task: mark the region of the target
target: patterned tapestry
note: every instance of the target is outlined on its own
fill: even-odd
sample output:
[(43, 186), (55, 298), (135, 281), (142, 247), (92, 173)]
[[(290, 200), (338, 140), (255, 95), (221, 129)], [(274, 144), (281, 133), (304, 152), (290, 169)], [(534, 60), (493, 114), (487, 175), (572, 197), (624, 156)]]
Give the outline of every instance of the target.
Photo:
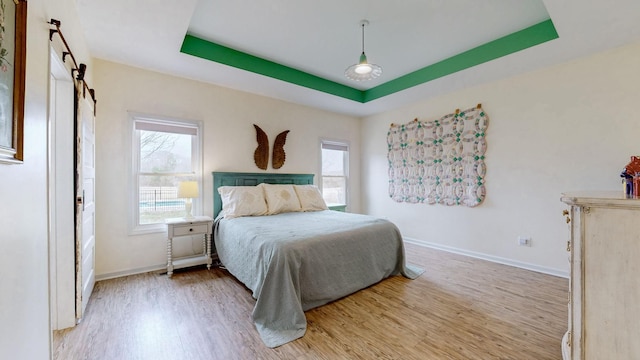
[(488, 118), (479, 103), (476, 107), (446, 115), (435, 121), (421, 121), (417, 119), (404, 125), (391, 124), (387, 137), (389, 172), (389, 196), (397, 202), (475, 206), (479, 205), (484, 200), (485, 194), (484, 178), (486, 171), (485, 161), (486, 143), (486, 131), (488, 124)]

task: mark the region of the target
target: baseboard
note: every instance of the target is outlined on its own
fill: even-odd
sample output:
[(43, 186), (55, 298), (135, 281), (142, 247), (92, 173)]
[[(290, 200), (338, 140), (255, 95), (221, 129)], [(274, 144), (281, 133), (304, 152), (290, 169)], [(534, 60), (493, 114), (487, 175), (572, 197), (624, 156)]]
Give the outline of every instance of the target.
[(520, 268), (560, 277), (569, 278), (569, 274), (568, 271), (545, 267), (495, 256), (486, 254), (453, 247), (407, 237), (403, 237), (405, 242), (417, 245), (458, 254), (471, 257)]
[(96, 275), (96, 281), (106, 280), (115, 278), (144, 273), (158, 271), (165, 271), (166, 273), (167, 268), (166, 263), (162, 265), (158, 265), (141, 268), (133, 269), (122, 271), (110, 273)]
[[(165, 264), (150, 266), (142, 268), (133, 269), (122, 271), (110, 273), (96, 275), (96, 281), (106, 280), (126, 276), (158, 271), (166, 273), (167, 269), (166, 262)], [(218, 257), (216, 253), (211, 255), (212, 261), (212, 267), (217, 266), (220, 264)]]

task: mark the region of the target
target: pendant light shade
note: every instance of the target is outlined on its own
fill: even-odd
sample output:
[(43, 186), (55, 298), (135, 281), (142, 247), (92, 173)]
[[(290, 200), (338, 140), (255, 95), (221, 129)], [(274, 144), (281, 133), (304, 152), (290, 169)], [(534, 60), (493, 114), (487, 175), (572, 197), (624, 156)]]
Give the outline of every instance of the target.
[(374, 79), (378, 77), (382, 74), (382, 68), (375, 64), (368, 63), (366, 55), (364, 49), (364, 27), (370, 23), (366, 20), (362, 20), (360, 24), (362, 29), (362, 53), (360, 56), (359, 62), (349, 67), (345, 70), (345, 76), (350, 79), (356, 81), (364, 81)]

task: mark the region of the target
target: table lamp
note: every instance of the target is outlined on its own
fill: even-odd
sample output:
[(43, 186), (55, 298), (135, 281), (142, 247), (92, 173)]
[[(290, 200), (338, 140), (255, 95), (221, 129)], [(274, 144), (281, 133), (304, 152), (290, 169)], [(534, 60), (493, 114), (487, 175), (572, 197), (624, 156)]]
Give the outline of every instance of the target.
[(177, 193), (178, 198), (185, 198), (185, 214), (184, 219), (193, 219), (194, 217), (192, 214), (192, 198), (196, 198), (199, 196), (198, 185), (197, 181), (184, 181), (179, 183), (178, 190), (178, 195)]

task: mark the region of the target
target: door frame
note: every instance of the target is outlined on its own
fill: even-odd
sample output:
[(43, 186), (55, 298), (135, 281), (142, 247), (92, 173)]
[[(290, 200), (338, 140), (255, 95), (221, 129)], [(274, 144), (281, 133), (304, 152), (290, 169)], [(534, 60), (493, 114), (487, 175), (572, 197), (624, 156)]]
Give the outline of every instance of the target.
[(75, 211), (74, 167), (74, 121), (74, 84), (70, 70), (65, 64), (54, 48), (50, 45), (49, 67), (50, 71), (48, 129), (48, 183), (49, 249), (50, 297), (51, 329), (57, 330), (75, 326), (77, 321), (75, 303), (75, 279), (76, 275), (75, 254), (75, 227), (74, 223)]

